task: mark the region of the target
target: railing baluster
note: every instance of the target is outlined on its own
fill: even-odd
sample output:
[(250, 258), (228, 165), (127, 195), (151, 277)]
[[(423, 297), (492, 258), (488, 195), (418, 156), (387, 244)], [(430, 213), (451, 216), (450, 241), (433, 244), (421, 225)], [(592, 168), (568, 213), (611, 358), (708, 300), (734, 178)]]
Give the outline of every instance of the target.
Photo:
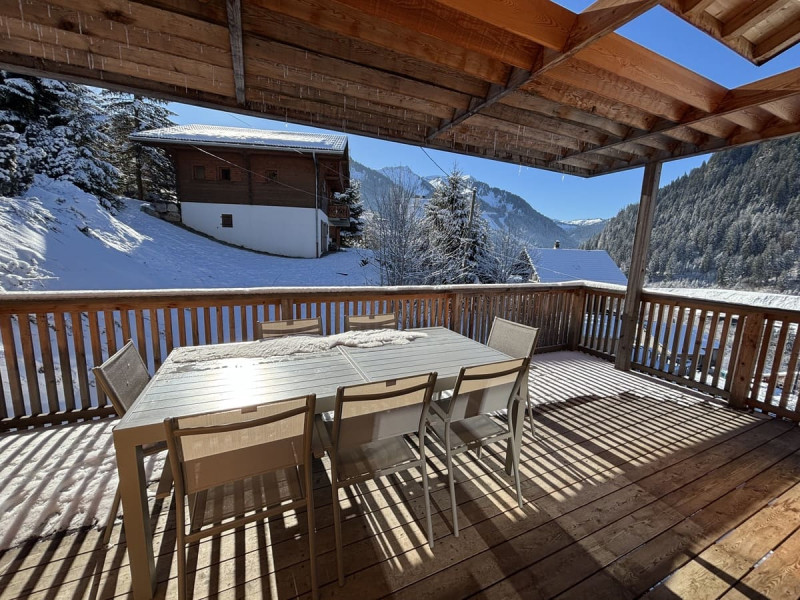
[(13, 332), (13, 318), (10, 314), (0, 318), (0, 336), (2, 340), (12, 403), (12, 409), (15, 415), (25, 415), (26, 411), (24, 407), (23, 394), (16, 344)]
[(75, 363), (78, 375), (78, 382), (81, 408), (85, 409), (90, 407), (91, 403), (89, 387), (86, 352), (85, 351), (85, 341), (82, 312), (71, 312), (72, 337), (74, 348)]
[[(50, 317), (48, 313), (42, 313), (38, 316), (37, 321), (39, 344), (41, 350), (42, 364), (44, 373), (45, 387), (47, 394), (47, 402), (49, 413), (59, 412), (57, 382), (53, 357), (53, 351), (50, 333)], [(0, 387), (0, 394), (2, 394), (1, 385)], [(2, 403), (2, 398), (0, 398), (0, 403)]]

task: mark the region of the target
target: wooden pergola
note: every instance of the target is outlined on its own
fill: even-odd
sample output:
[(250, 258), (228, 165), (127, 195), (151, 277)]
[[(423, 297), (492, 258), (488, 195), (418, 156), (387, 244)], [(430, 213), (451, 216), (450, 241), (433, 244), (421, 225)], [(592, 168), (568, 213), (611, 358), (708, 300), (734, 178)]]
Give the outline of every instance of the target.
[[(83, 0), (77, 9), (73, 0), (4, 0), (0, 18), (0, 67), (13, 71), (59, 78), (189, 103), (584, 176), (594, 176), (646, 165), (626, 308), (638, 306), (661, 162), (800, 133), (800, 67), (730, 90), (614, 33), (618, 28), (659, 4), (759, 65), (800, 41), (800, 1), (784, 0), (599, 0), (578, 15), (549, 0), (407, 0), (400, 2), (365, 0), (138, 0)], [(626, 315), (617, 366), (629, 364), (635, 315)]]
[[(0, 14), (0, 66), (13, 71), (45, 75), (191, 103), (584, 176), (602, 174), (796, 133), (800, 128), (800, 68), (729, 90), (613, 32), (660, 2), (653, 0), (600, 0), (578, 15), (548, 0), (411, 0), (391, 3), (368, 0), (217, 0), (197, 3), (186, 0), (83, 0), (7, 0)], [(800, 4), (795, 0), (665, 0), (662, 5), (759, 65), (800, 40)]]

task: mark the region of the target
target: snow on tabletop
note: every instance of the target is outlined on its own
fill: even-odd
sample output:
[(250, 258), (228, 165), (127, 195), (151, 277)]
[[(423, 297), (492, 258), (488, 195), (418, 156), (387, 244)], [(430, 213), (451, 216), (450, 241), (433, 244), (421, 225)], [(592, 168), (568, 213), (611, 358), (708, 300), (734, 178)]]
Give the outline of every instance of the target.
[[(0, 438), (0, 490), (0, 552), (34, 538), (43, 538), (58, 532), (69, 531), (88, 526), (100, 528), (105, 526), (118, 481), (112, 431), (117, 420), (100, 420), (3, 434)], [(163, 467), (166, 454), (145, 458), (145, 475), (148, 482), (156, 480)], [(148, 486), (148, 495), (153, 499), (158, 485), (153, 483)], [(116, 517), (121, 518), (121, 510)]]
[(300, 354), (327, 352), (338, 346), (345, 346), (359, 348), (369, 348), (392, 344), (397, 345), (407, 344), (418, 338), (427, 337), (427, 333), (386, 329), (378, 330), (352, 331), (328, 336), (308, 336), (302, 335), (265, 339), (254, 342), (231, 343), (213, 346), (198, 346), (178, 348), (173, 351), (171, 357), (172, 363), (179, 363), (228, 359), (255, 358), (273, 358), (279, 360), (285, 360), (289, 357)]
[(187, 289), (308, 286), (312, 281), (315, 286), (361, 286), (376, 283), (379, 279), (371, 251), (355, 249), (332, 253), (318, 259), (287, 258), (267, 255), (228, 246), (141, 212), (142, 202), (125, 198), (122, 208), (114, 214), (102, 208), (95, 197), (76, 188), (73, 184), (37, 175), (31, 188), (20, 198), (0, 197), (0, 291), (80, 290)]
[(189, 124), (137, 132), (131, 135), (132, 139), (172, 141), (205, 145), (226, 145), (259, 146), (278, 148), (343, 152), (347, 144), (347, 137), (341, 135), (293, 132), (207, 125)]

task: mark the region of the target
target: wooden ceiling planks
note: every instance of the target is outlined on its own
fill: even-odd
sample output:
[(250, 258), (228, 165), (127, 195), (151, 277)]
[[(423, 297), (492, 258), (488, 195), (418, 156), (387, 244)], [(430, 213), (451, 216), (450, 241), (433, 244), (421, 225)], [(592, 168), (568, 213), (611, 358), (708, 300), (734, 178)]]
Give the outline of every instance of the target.
[[(53, 75), (241, 112), (587, 176), (798, 132), (799, 69), (730, 91), (612, 32), (656, 4), (655, 0), (599, 0), (577, 15), (547, 0), (292, 0), (221, 0), (199, 3), (188, 0), (85, 0), (77, 10), (70, 0), (0, 0), (0, 62), (10, 68)], [(777, 52), (770, 39), (790, 40), (798, 36), (795, 20), (785, 19), (795, 5), (764, 0), (665, 0), (672, 10), (703, 21), (714, 36), (751, 54)], [(746, 14), (730, 15), (747, 1)]]
[(744, 57), (758, 65), (762, 64), (800, 41), (800, 4), (795, 0), (700, 0), (664, 0), (664, 6), (693, 25), (705, 31)]

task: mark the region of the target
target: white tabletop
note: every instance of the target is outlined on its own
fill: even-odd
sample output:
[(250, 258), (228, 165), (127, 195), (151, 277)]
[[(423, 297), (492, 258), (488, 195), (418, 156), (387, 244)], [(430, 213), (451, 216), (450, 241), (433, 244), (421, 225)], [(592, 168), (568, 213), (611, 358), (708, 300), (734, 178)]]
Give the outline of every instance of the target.
[(135, 438), (128, 441), (138, 444), (150, 443), (163, 439), (163, 420), (168, 417), (183, 416), (271, 401), (313, 393), (317, 394), (317, 413), (332, 410), (337, 387), (437, 371), (437, 390), (452, 388), (461, 367), (507, 359), (507, 355), (444, 328), (427, 328), (416, 330), (426, 335), (404, 344), (390, 344), (368, 348), (359, 348), (340, 346), (325, 352), (268, 358), (242, 357), (236, 351), (244, 344), (226, 344), (207, 347), (213, 350), (211, 359), (183, 361), (181, 348), (173, 351), (132, 407), (115, 427), (115, 435)]

